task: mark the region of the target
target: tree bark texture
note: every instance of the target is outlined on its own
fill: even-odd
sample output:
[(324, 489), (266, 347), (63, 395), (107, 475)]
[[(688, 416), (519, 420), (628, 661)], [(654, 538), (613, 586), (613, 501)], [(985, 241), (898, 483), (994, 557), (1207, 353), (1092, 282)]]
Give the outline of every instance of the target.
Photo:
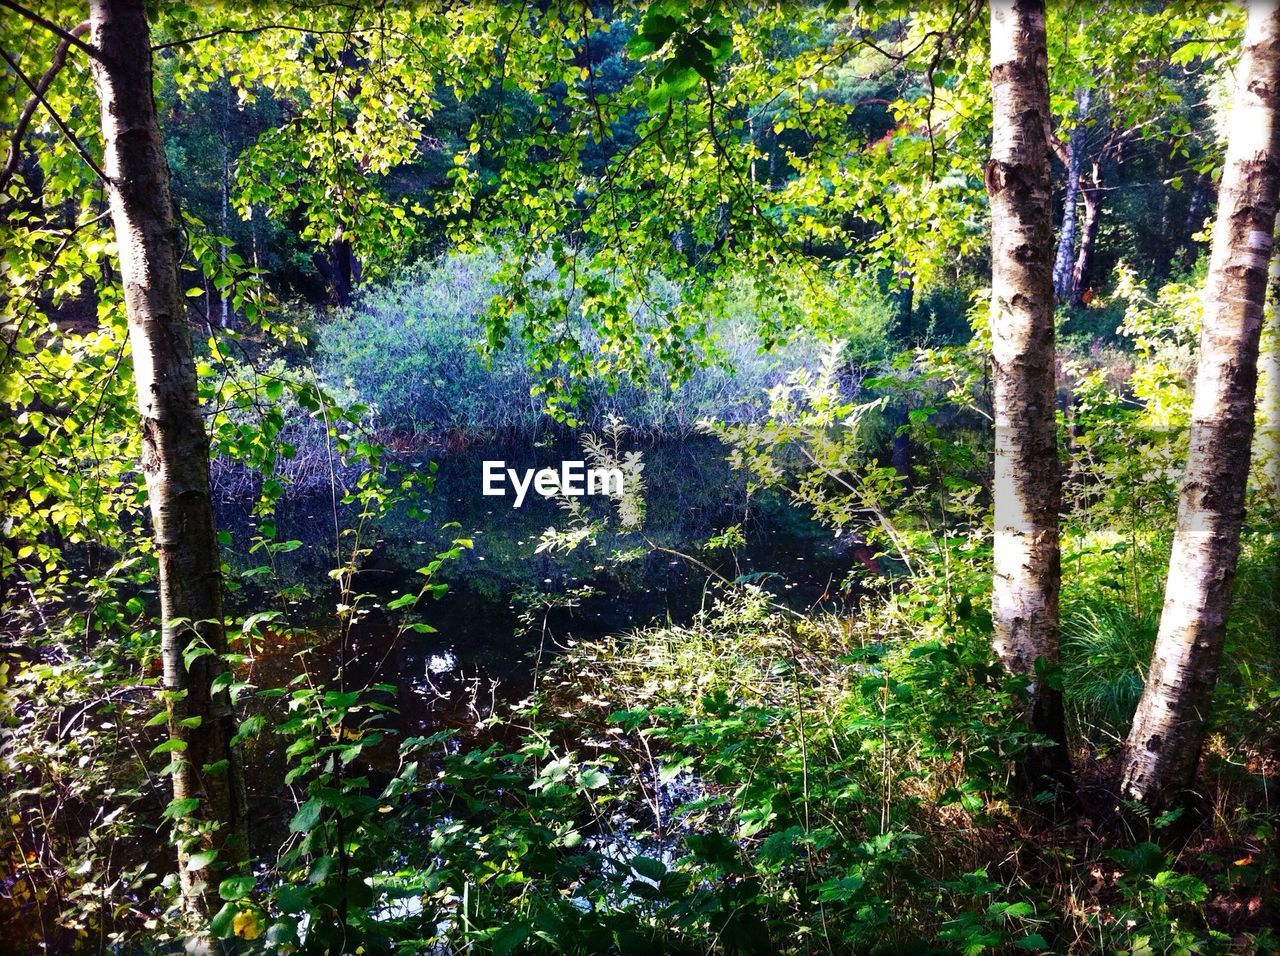
[(1280, 8), (1273, 2), (1250, 2), (1242, 60), (1237, 73), (1207, 286), (1190, 430), (1190, 441), (1156, 647), (1126, 747), (1122, 778), (1122, 794), (1151, 806), (1162, 806), (1191, 784), (1200, 755), (1225, 636), (1240, 539), (1254, 425), (1257, 364), (1280, 177), (1280, 125), (1276, 124), (1280, 95)]
[(1033, 787), (1068, 783), (1069, 769), (1061, 694), (1044, 679), (1043, 669), (1058, 663), (1060, 559), (1059, 544), (1060, 467), (1056, 440), (1052, 206), (1047, 132), (1049, 111), (1044, 0), (993, 0), (991, 7), (991, 76), (993, 103), (993, 145), (985, 177), (992, 209), (992, 329), (995, 427), (994, 498), (993, 647), (1008, 670), (1029, 680), (1027, 718), (1031, 728), (1056, 743), (1033, 756), (1022, 770)]
[[(179, 278), (180, 240), (170, 192), (168, 167), (156, 116), (148, 25), (143, 0), (91, 0), (91, 38), (101, 57), (92, 67), (101, 107), (105, 169), (124, 292), (143, 443), (141, 466), (147, 486), (158, 569), (163, 632), (162, 653), (170, 736), (183, 744), (172, 779), (175, 800), (197, 799), (199, 803), (182, 825), (178, 854), (183, 907), (194, 920), (206, 919), (217, 900), (218, 874), (246, 857), (247, 820), (242, 765), (232, 741), (237, 728), (227, 689), (214, 690), (214, 680), (226, 671), (220, 566), (209, 486), (209, 444), (199, 407), (191, 338)], [(213, 865), (187, 868), (194, 851), (217, 849)]]

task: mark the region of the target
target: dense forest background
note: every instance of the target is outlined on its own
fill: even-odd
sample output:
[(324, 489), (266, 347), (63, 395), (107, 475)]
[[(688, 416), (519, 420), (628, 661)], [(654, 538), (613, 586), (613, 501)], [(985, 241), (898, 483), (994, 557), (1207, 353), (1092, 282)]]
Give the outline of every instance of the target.
[[(244, 6), (127, 0), (0, 0), (4, 168), (0, 169), (1, 782), (0, 949), (7, 952), (1271, 952), (1279, 949), (1276, 784), (1280, 643), (1280, 340), (1269, 274), (1280, 171), (1280, 14), (1273, 3), (1008, 2), (935, 4), (483, 2), (423, 5), (305, 0)], [(528, 502), (481, 496), (482, 460), (526, 468), (577, 458), (627, 477), (619, 493)]]

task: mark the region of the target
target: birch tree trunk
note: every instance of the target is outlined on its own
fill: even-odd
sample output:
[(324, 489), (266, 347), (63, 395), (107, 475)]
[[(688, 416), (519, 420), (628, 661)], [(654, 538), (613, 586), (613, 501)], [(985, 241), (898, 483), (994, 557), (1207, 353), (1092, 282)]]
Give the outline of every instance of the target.
[(1072, 131), (1067, 143), (1066, 178), (1063, 213), (1056, 256), (1053, 269), (1054, 294), (1060, 301), (1069, 301), (1074, 298), (1073, 265), (1077, 227), (1077, 204), (1080, 182), (1081, 155), (1085, 130), (1083, 123), (1089, 111), (1090, 93), (1089, 88), (1080, 88), (1076, 95), (1076, 111), (1079, 124)]
[(1052, 213), (1047, 132), (1049, 111), (1044, 1), (1040, 0), (993, 0), (991, 7), (991, 78), (993, 102), (993, 145), (985, 176), (992, 206), (992, 329), (995, 428), (994, 497), (994, 648), (1008, 670), (1029, 680), (1027, 718), (1031, 728), (1056, 744), (1036, 753), (1023, 769), (1027, 784), (1034, 788), (1070, 783), (1061, 694), (1044, 679), (1043, 669), (1058, 663), (1060, 558), (1059, 543), (1060, 468), (1056, 439)]
[[(217, 874), (244, 858), (247, 848), (246, 802), (240, 757), (231, 742), (237, 728), (227, 689), (214, 690), (214, 679), (226, 671), (220, 566), (208, 480), (208, 442), (198, 402), (191, 338), (179, 278), (180, 243), (171, 200), (168, 168), (155, 111), (150, 45), (144, 0), (91, 0), (91, 37), (101, 56), (92, 67), (101, 108), (105, 169), (122, 276), (143, 441), (141, 466), (147, 486), (159, 574), (164, 684), (171, 738), (181, 742), (173, 784), (174, 800), (198, 800), (182, 826), (178, 857), (183, 908), (193, 920), (206, 920), (217, 898)], [(189, 868), (194, 851), (218, 850), (214, 863)]]
[(1161, 622), (1151, 666), (1126, 746), (1122, 779), (1124, 796), (1158, 807), (1191, 783), (1200, 756), (1223, 644), (1239, 548), (1254, 421), (1258, 353), (1280, 177), (1280, 8), (1272, 1), (1249, 3), (1243, 54), (1237, 75), (1208, 279), (1192, 412), (1189, 454), (1181, 492)]

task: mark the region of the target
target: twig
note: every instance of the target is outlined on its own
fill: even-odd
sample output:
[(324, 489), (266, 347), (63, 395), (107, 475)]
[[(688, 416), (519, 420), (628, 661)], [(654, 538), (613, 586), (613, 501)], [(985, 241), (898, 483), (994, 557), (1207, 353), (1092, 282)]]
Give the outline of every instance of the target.
[[(29, 97), (12, 132), (9, 153), (4, 169), (0, 173), (0, 194), (4, 191), (17, 167), (20, 156), (21, 141), (35, 111), (41, 102), (40, 96), (44, 94), (57, 74), (65, 64), (67, 54), (72, 44), (67, 38), (59, 43), (50, 65), (36, 84), (36, 92)], [(89, 27), (88, 21), (83, 21), (70, 30), (71, 37), (77, 37), (88, 31)]]
[(0, 0), (0, 7), (8, 8), (58, 36), (65, 42), (79, 49), (95, 59), (103, 61), (101, 53), (97, 48), (79, 39), (74, 30), (69, 31), (11, 0)]
[[(47, 111), (64, 136), (86, 164), (90, 167), (103, 183), (110, 185), (110, 180), (65, 122), (46, 100), (42, 91), (31, 80), (7, 51), (0, 50), (0, 55), (23, 83), (31, 92), (33, 96)], [(0, 0), (0, 5), (8, 5), (7, 0)]]

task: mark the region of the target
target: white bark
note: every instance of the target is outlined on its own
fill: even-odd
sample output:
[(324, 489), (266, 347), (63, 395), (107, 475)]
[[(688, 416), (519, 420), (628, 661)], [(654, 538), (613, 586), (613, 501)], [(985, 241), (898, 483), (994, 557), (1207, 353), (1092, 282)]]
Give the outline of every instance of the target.
[(1057, 665), (1060, 567), (1058, 518), (1061, 490), (1056, 436), (1052, 216), (1048, 132), (1049, 112), (1044, 0), (993, 0), (991, 7), (991, 74), (993, 105), (993, 146), (985, 174), (992, 214), (992, 288), (991, 317), (995, 419), (993, 645), (1009, 672), (1029, 678), (1027, 718), (1031, 728), (1057, 742), (1023, 768), (1033, 787), (1067, 782), (1068, 769), (1061, 695), (1041, 678), (1041, 668)]
[[(90, 0), (92, 44), (102, 53), (92, 66), (100, 103), (105, 169), (123, 286), (143, 444), (141, 467), (147, 487), (158, 568), (164, 688), (169, 694), (169, 734), (184, 744), (173, 779), (174, 798), (199, 800), (191, 815), (201, 831), (193, 843), (179, 846), (178, 866), (184, 911), (199, 925), (218, 904), (218, 877), (246, 857), (247, 809), (239, 752), (230, 744), (237, 727), (228, 691), (212, 689), (215, 678), (226, 671), (220, 564), (208, 480), (208, 442), (199, 406), (191, 339), (178, 273), (181, 243), (174, 219), (168, 170), (153, 99), (150, 43), (144, 0)], [(215, 862), (190, 868), (192, 850), (218, 850)], [(194, 642), (214, 651), (185, 664), (184, 652)], [(207, 941), (196, 936), (193, 948), (207, 948)]]
[(1085, 128), (1083, 124), (1089, 109), (1091, 91), (1087, 88), (1080, 88), (1076, 95), (1077, 126), (1073, 129), (1067, 144), (1066, 178), (1063, 213), (1057, 251), (1054, 264), (1053, 276), (1055, 295), (1060, 301), (1071, 301), (1074, 297), (1073, 270), (1078, 216), (1077, 209), (1081, 170), (1081, 158)]
[(1272, 1), (1248, 4), (1248, 22), (1229, 124), (1227, 152), (1214, 231), (1190, 429), (1190, 447), (1181, 493), (1160, 629), (1145, 689), (1127, 742), (1121, 792), (1152, 807), (1166, 803), (1192, 781), (1202, 747), (1223, 645), (1239, 548), (1254, 421), (1258, 352), (1280, 180), (1280, 8)]

